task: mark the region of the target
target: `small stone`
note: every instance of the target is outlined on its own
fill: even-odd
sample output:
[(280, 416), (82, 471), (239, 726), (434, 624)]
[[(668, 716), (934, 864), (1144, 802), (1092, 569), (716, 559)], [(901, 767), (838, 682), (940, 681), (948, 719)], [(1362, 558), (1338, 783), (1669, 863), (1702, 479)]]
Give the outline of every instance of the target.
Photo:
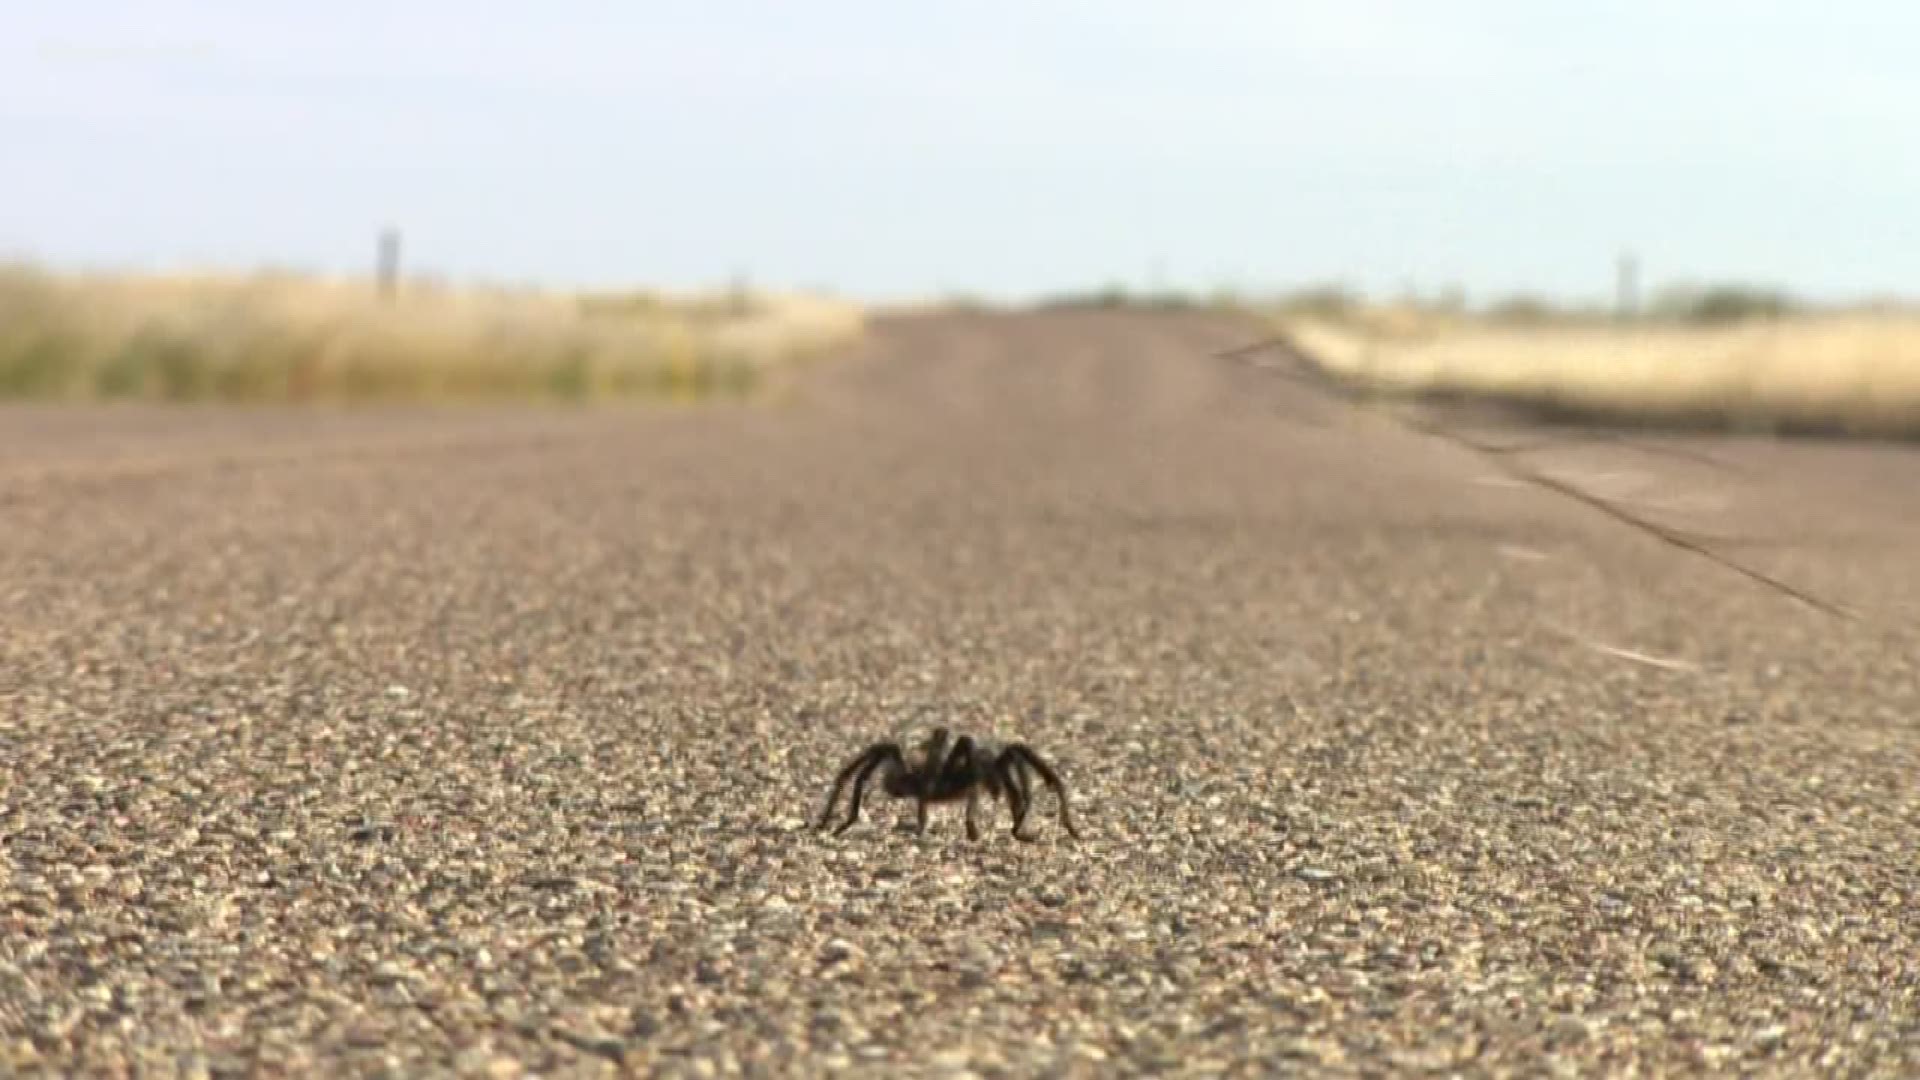
[(1345, 1059), (1344, 1049), (1336, 1042), (1329, 1039), (1300, 1038), (1289, 1041), (1282, 1047), (1282, 1052), (1285, 1056), (1314, 1062), (1323, 1065), (1333, 1065), (1342, 1063)]
[(0, 1064), (12, 1068), (24, 1068), (38, 1064), (41, 1060), (41, 1055), (30, 1039), (22, 1037), (0, 1046)]
[(861, 950), (853, 944), (842, 939), (832, 939), (823, 946), (820, 955), (822, 966), (829, 966), (850, 960), (857, 960), (861, 955)]
[(459, 1075), (487, 1080), (515, 1080), (525, 1071), (520, 1063), (512, 1057), (495, 1052), (492, 1047), (482, 1044), (462, 1052), (455, 1060), (455, 1068)]
[(580, 1051), (598, 1056), (614, 1062), (619, 1062), (624, 1059), (627, 1049), (624, 1040), (608, 1036), (576, 1031), (564, 1028), (554, 1028), (553, 1033), (557, 1037)]
[(1103, 1062), (1107, 1060), (1108, 1056), (1107, 1052), (1097, 1045), (1081, 1042), (1073, 1045), (1071, 1049), (1072, 1055), (1097, 1062)]
[(1729, 1045), (1721, 1043), (1714, 1043), (1701, 1047), (1698, 1053), (1701, 1061), (1711, 1068), (1718, 1068), (1731, 1059), (1736, 1053), (1736, 1049)]
[(1567, 1015), (1556, 1018), (1550, 1026), (1551, 1033), (1558, 1039), (1565, 1041), (1583, 1041), (1591, 1035), (1590, 1023), (1582, 1017)]

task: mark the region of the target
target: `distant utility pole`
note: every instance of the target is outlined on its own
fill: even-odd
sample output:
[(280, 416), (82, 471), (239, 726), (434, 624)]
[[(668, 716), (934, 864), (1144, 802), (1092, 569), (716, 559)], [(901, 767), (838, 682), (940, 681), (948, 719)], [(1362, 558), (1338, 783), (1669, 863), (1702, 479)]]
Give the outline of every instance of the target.
[(1631, 253), (1625, 253), (1618, 259), (1616, 289), (1616, 316), (1623, 321), (1630, 321), (1636, 318), (1639, 312), (1638, 280), (1639, 270), (1637, 257)]
[(747, 272), (736, 269), (730, 279), (728, 290), (729, 307), (734, 317), (743, 318), (751, 312), (751, 293)]
[(396, 296), (400, 266), (400, 253), (401, 239), (399, 229), (389, 226), (380, 233), (378, 245), (377, 280), (379, 293), (382, 299), (390, 301)]

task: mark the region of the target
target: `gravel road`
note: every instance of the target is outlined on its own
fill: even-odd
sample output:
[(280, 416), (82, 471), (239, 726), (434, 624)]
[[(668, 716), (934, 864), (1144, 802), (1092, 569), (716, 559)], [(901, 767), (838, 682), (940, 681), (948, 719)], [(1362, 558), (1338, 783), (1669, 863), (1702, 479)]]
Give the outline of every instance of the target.
[[(0, 425), (0, 1071), (138, 1075), (945, 1076), (1617, 1074), (1899, 1075), (1920, 1072), (1920, 540), (1920, 452), (1906, 448), (1691, 438), (1725, 468), (1604, 443), (1533, 456), (1584, 486), (1728, 540), (1725, 550), (1863, 614), (1843, 623), (1500, 474), (1490, 462), (1208, 352), (1249, 339), (1247, 327), (1198, 315), (1067, 311), (890, 318), (858, 354), (816, 369), (777, 403), (698, 410), (269, 412), (9, 407)], [(876, 738), (916, 738), (935, 723), (1033, 745), (1065, 774), (1082, 842), (1067, 840), (1043, 791), (1023, 845), (996, 806), (971, 844), (952, 806), (916, 836), (912, 805), (871, 798), (860, 824), (835, 839), (811, 830), (837, 767)]]

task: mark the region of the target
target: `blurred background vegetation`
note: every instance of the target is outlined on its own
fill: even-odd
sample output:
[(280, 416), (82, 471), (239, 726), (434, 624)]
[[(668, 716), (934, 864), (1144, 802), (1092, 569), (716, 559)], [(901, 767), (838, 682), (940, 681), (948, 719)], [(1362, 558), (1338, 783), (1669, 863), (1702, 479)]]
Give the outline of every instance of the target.
[(630, 398), (697, 400), (750, 395), (771, 373), (859, 337), (865, 316), (858, 306), (819, 296), (720, 290), (710, 295), (675, 295), (645, 291), (582, 294), (507, 287), (450, 286), (427, 280), (406, 280), (386, 289), (369, 280), (279, 272), (226, 275), (55, 274), (32, 265), (0, 266), (0, 397), (19, 399), (288, 402), (413, 401), (579, 401)]
[(1314, 285), (1264, 297), (1220, 289), (1206, 294), (1109, 288), (1049, 298), (1038, 306), (1048, 309), (1212, 309), (1246, 314), (1280, 334), (1321, 372), (1376, 397), (1495, 401), (1537, 419), (1678, 429), (1895, 438), (1920, 438), (1920, 304), (1891, 300), (1815, 304), (1779, 288), (1735, 282), (1663, 285), (1643, 302), (1569, 304), (1534, 295), (1503, 295), (1473, 306), (1458, 288), (1377, 300), (1337, 284)]

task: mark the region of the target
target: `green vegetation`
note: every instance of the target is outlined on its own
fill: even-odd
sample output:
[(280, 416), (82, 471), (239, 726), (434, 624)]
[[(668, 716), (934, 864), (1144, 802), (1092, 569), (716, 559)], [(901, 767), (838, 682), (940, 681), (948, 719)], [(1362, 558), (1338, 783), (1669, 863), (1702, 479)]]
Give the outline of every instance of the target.
[(1042, 310), (1092, 309), (1097, 310), (1187, 310), (1209, 306), (1206, 300), (1173, 290), (1144, 293), (1133, 292), (1121, 284), (1112, 284), (1103, 288), (1083, 293), (1068, 293), (1043, 300), (1037, 306)]
[(1719, 285), (1700, 290), (1674, 290), (1656, 301), (1653, 314), (1656, 320), (1699, 325), (1725, 325), (1758, 320), (1773, 320), (1796, 313), (1800, 306), (1785, 293), (1775, 290), (1739, 285)]

